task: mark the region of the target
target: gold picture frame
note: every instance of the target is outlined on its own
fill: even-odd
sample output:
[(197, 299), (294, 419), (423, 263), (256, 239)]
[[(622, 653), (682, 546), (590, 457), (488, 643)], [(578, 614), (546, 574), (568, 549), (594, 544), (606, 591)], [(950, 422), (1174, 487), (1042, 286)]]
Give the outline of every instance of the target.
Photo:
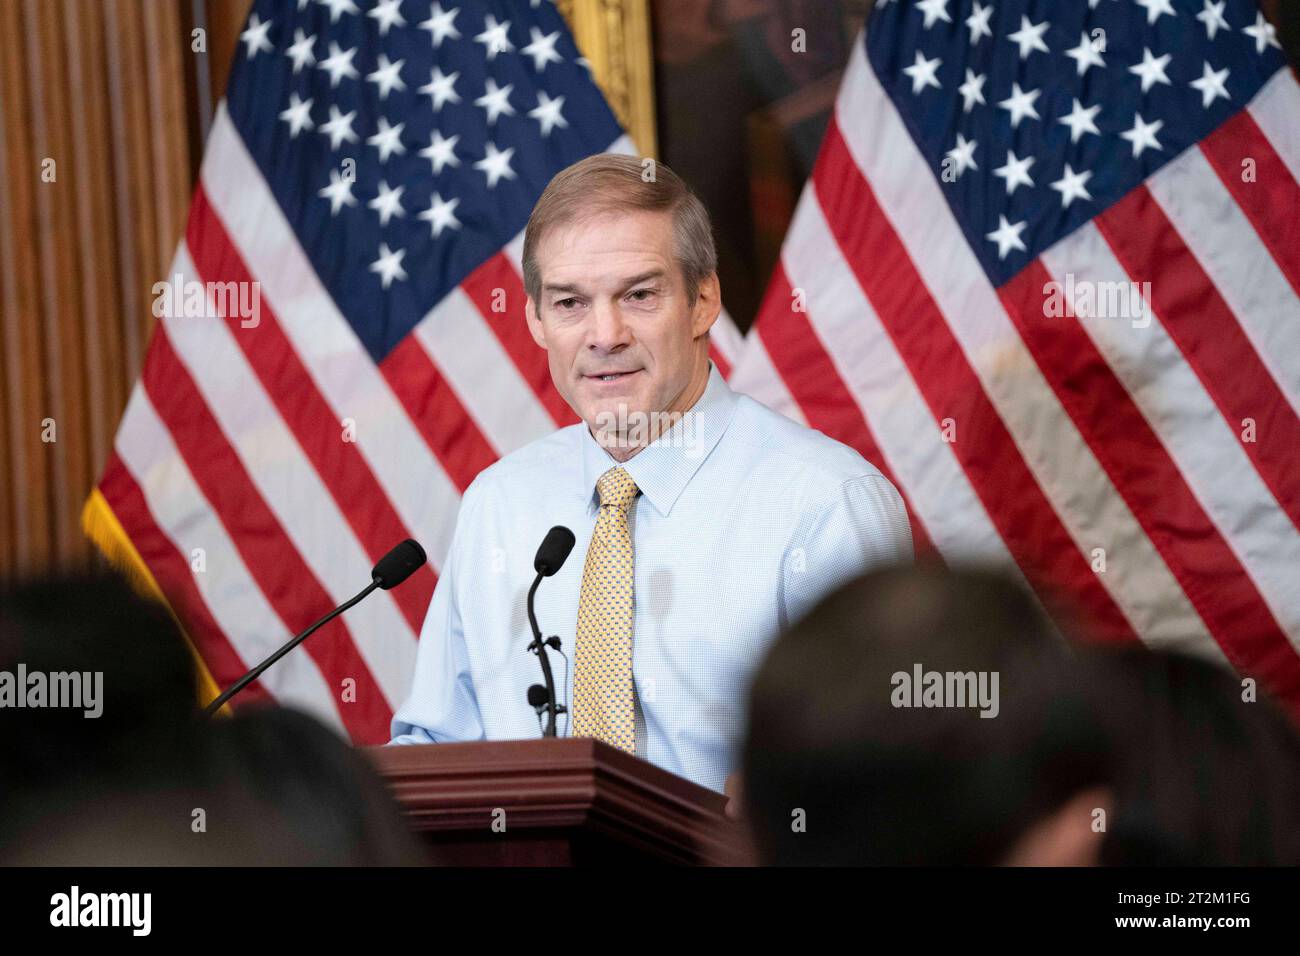
[(649, 17), (649, 0), (556, 0), (558, 8), (569, 24), (577, 44), (590, 65), (594, 77), (619, 121), (632, 139), (640, 155), (657, 159), (653, 71), (654, 66)]

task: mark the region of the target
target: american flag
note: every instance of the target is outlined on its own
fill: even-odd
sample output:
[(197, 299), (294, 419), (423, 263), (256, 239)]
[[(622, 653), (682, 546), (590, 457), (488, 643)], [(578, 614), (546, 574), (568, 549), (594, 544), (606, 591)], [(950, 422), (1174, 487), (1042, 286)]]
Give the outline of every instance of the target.
[[(184, 238), (154, 308), (159, 321), (86, 522), (99, 541), (131, 562), (175, 609), (211, 677), (222, 687), (366, 583), (374, 560), (408, 535), (423, 543), (432, 563), (396, 590), (376, 593), (270, 670), (247, 696), (303, 706), (362, 744), (387, 741), (392, 712), (409, 690), (418, 635), (452, 533), (461, 493), (482, 468), (519, 446), (576, 420), (550, 383), (546, 359), (526, 332), (521, 271), (522, 230), (536, 200), (554, 173), (588, 154), (611, 151), (633, 152), (559, 13), (549, 0), (379, 0), (256, 0), (242, 34), (226, 96), (214, 119)], [(722, 369), (734, 330), (727, 321), (714, 334), (712, 353)]]
[(732, 385), (854, 447), (888, 474), (908, 500), (917, 545), (949, 560), (992, 559), (1017, 568), (1043, 592), (1066, 595), (1091, 617), (1103, 638), (1177, 648), (1227, 662), (1296, 707), (1300, 699), (1300, 93), (1269, 24), (1248, 0), (920, 0), (878, 3), (848, 66), (812, 178), (804, 190), (762, 308), (732, 377)]

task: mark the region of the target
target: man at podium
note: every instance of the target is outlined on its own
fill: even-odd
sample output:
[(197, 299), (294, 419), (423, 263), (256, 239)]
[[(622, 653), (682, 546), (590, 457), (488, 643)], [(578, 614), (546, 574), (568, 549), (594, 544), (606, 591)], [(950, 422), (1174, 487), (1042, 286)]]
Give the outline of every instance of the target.
[(424, 624), (411, 693), (393, 719), (394, 744), (539, 737), (540, 715), (526, 695), (538, 675), (525, 608), (535, 550), (553, 525), (569, 527), (576, 539), (572, 557), (537, 591), (536, 614), (543, 632), (560, 636), (563, 659), (555, 658), (560, 735), (596, 737), (712, 789), (723, 790), (744, 732), (744, 691), (769, 642), (827, 592), (870, 566), (910, 560), (913, 546), (904, 503), (892, 484), (854, 450), (732, 391), (709, 358), (709, 331), (722, 308), (713, 237), (704, 205), (669, 168), (631, 157), (602, 153), (560, 171), (539, 198), (527, 225), (523, 255), (527, 325), (538, 346), (547, 351), (551, 380), (581, 421), (512, 452), (479, 474), (464, 495), (452, 544)]

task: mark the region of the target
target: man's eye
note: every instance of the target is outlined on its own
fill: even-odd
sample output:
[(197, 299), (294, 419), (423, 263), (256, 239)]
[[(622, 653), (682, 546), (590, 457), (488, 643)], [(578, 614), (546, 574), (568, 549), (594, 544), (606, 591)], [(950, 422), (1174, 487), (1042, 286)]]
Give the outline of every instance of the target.
[(575, 307), (577, 303), (576, 298), (571, 297), (556, 301), (555, 305), (556, 307), (562, 309), (569, 309)]
[(639, 301), (644, 301), (654, 295), (653, 290), (645, 289), (641, 289), (630, 293), (629, 298)]

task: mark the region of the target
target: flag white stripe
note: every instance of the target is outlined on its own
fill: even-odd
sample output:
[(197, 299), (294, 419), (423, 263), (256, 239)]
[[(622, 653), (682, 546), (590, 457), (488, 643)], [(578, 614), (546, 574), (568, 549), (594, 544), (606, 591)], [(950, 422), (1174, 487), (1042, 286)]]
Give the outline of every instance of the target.
[(514, 363), (473, 302), (458, 288), (444, 297), (416, 327), (413, 334), (461, 400), (467, 412), (500, 456), (555, 430), (555, 423), (519, 373)]
[[(344, 602), (369, 581), (372, 561), (344, 518), (323, 482), (274, 406), (225, 322), (181, 317), (162, 319), (177, 356), (185, 366), (260, 495), (278, 519), (290, 541), (335, 604)], [(348, 613), (347, 623), (355, 644), (393, 710), (401, 702), (415, 661), (416, 635), (387, 591), (379, 591)], [(189, 281), (198, 281), (186, 243), (182, 241), (171, 273)]]
[(1187, 649), (1193, 643), (1206, 655), (1221, 654), (1190, 602), (1048, 385), (971, 250), (933, 176), (915, 173), (928, 166), (870, 67), (861, 43), (856, 43), (836, 104), (837, 118), (854, 161), (868, 179), (880, 203), (1021, 454), (1071, 537), (1087, 557), (1095, 547), (1105, 548), (1109, 571), (1098, 578), (1147, 644), (1175, 643)]
[(1300, 86), (1289, 69), (1283, 68), (1278, 71), (1260, 90), (1247, 109), (1296, 181), (1300, 184), (1300, 119)]
[[(204, 570), (193, 574), (194, 583), (206, 607), (246, 668), (264, 659), (292, 636), (292, 632), (269, 604), (211, 506), (203, 494), (140, 383), (135, 384), (115, 441), (118, 455), (142, 491), (154, 521), (187, 562), (196, 548), (203, 550)], [(342, 732), (344, 728), (328, 684), (308, 653), (290, 654), (260, 678), (260, 682), (277, 701), (309, 711)]]
[(807, 426), (807, 421), (796, 401), (772, 362), (761, 338), (752, 331), (740, 352), (728, 383), (733, 390), (743, 393), (773, 410), (800, 424)]
[(201, 173), (204, 189), (275, 315), (281, 328), (339, 422), (346, 418), (354, 420), (357, 448), (409, 533), (422, 544), (435, 568), (440, 567), (449, 547), (461, 496), (325, 288), (230, 119), (223, 100), (214, 120)]
[[(1157, 311), (1149, 306), (1150, 316), (1138, 320), (1079, 316), (1078, 321), (1100, 351), (1181, 472), (1187, 484), (1259, 590), (1261, 596), (1295, 646), (1300, 644), (1300, 537), (1264, 483), (1208, 393), (1164, 328)], [(1076, 296), (1086, 283), (1127, 283), (1131, 280), (1095, 226), (1090, 222), (1051, 248), (1042, 258), (1055, 279), (1064, 283), (1065, 272), (1073, 273)], [(1148, 319), (1147, 328), (1136, 327)]]
[(809, 184), (802, 194), (783, 247), (782, 260), (792, 287), (804, 290), (808, 317), (841, 379), (853, 395), (891, 470), (907, 492), (912, 505), (938, 550), (949, 560), (978, 559), (1014, 567), (1015, 563), (949, 445), (942, 440), (940, 428), (831, 233), (815, 189)]

